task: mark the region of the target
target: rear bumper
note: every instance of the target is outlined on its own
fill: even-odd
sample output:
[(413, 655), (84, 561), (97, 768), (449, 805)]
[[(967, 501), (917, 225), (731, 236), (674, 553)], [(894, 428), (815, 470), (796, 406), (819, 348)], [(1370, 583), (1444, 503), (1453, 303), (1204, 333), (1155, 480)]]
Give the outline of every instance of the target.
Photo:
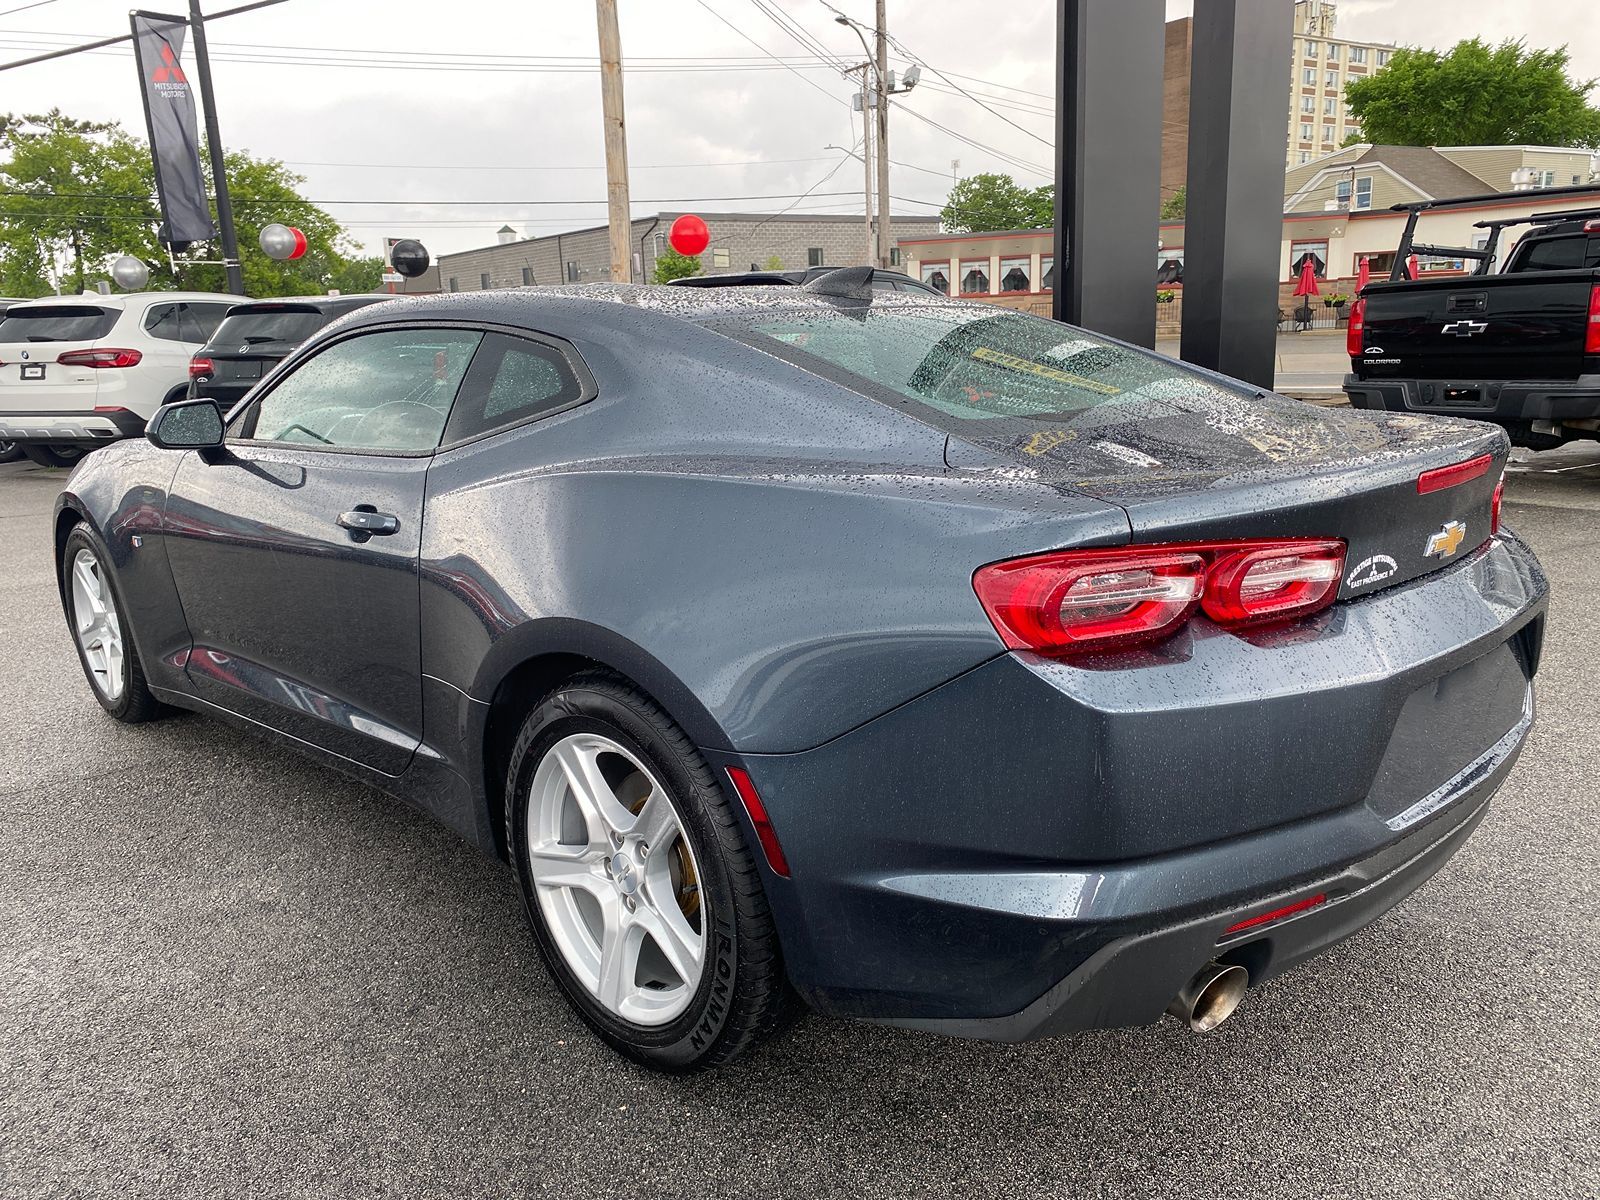
[[(1583, 375), (1571, 380), (1398, 379), (1364, 380), (1352, 374), (1344, 377), (1343, 387), (1353, 407), (1363, 409), (1433, 413), (1480, 419), (1501, 423), (1538, 420), (1546, 421), (1600, 419), (1600, 375)], [(1463, 404), (1446, 394), (1446, 390), (1477, 390), (1477, 401)]]
[[(1223, 956), (1268, 979), (1369, 922), (1420, 884), (1463, 843), (1514, 762), (1527, 732), (1548, 587), (1535, 559), (1518, 540), (1503, 536), (1454, 568), (1335, 607), (1324, 619), (1250, 639), (1203, 628), (1164, 656), (1080, 666), (1003, 655), (830, 743), (798, 754), (744, 756), (792, 868), (791, 878), (766, 881), (792, 982), (822, 1010), (924, 1029), (1004, 1040), (1155, 1021), (1181, 985), (1209, 959)], [(1290, 920), (1224, 938), (1230, 924), (1320, 892), (1327, 901)]]
[(0, 412), (0, 440), (29, 444), (71, 445), (88, 448), (127, 438), (142, 436), (146, 423), (144, 418), (130, 410), (117, 409), (106, 411), (25, 413), (21, 412)]
[[(1246, 966), (1252, 986), (1286, 971), (1363, 928), (1410, 895), (1463, 846), (1488, 810), (1488, 803), (1518, 757), (1531, 721), (1531, 689), (1528, 723), (1518, 727), (1498, 753), (1480, 763), (1440, 804), (1447, 812), (1364, 859), (1278, 892), (1185, 921), (1132, 932), (1110, 941), (1020, 1012), (990, 1019), (914, 1019), (895, 1023), (948, 1035), (999, 1041), (1022, 1041), (1085, 1029), (1146, 1025), (1158, 1020), (1171, 1000), (1200, 967), (1211, 959)], [(1236, 923), (1320, 896), (1322, 903), (1269, 925), (1228, 935), (1226, 931)], [(1229, 869), (1207, 855), (1199, 862), (1171, 861), (1165, 868), (1176, 871)]]

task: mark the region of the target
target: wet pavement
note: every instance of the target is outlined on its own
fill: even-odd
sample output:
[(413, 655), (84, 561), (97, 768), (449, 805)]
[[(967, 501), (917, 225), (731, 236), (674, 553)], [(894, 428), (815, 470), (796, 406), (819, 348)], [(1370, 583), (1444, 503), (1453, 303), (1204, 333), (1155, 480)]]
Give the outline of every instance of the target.
[(960, 1042), (816, 1017), (731, 1070), (687, 1079), (659, 1078), (622, 1062), (587, 1034), (541, 973), (508, 873), (414, 811), (283, 750), (197, 716), (126, 729), (107, 720), (88, 695), (61, 619), (49, 565), (48, 514), (62, 475), (20, 464), (0, 473), (0, 1064), (0, 1196), (608, 1196), (1594, 1197), (1600, 1194), (1600, 1004), (1593, 973), (1600, 946), (1595, 830), (1600, 829), (1600, 689), (1591, 623), (1600, 604), (1600, 447), (1519, 455), (1507, 487), (1507, 520), (1537, 549), (1555, 583), (1536, 725), (1522, 762), (1467, 848), (1408, 902), (1313, 963), (1252, 993), (1233, 1022), (1201, 1039), (1173, 1023), (1012, 1047)]

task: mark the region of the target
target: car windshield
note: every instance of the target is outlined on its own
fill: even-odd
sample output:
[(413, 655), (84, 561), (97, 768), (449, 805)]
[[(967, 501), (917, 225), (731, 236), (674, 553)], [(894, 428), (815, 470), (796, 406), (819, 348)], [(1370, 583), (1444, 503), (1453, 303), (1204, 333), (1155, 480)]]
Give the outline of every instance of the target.
[(933, 306), (794, 312), (718, 323), (715, 328), (804, 368), (833, 377), (868, 394), (886, 391), (958, 420), (1039, 419), (1069, 416), (1106, 403), (1171, 396), (1175, 385), (1192, 388), (1195, 378), (1178, 364), (1103, 340), (1082, 330), (1009, 310)]
[(264, 346), (277, 344), (297, 345), (327, 322), (328, 316), (314, 309), (293, 309), (255, 310), (228, 316), (212, 337), (211, 344), (216, 353), (244, 353), (247, 347)]
[(0, 322), (0, 343), (79, 341), (92, 341), (108, 335), (122, 310), (82, 305), (47, 305), (11, 308)]

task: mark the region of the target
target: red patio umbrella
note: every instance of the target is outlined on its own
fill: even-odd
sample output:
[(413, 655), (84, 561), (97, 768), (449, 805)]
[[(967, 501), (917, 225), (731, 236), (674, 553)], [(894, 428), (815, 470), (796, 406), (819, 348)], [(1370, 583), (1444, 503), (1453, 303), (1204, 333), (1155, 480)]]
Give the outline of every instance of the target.
[(1297, 296), (1319, 296), (1320, 292), (1315, 273), (1315, 259), (1308, 253), (1303, 260), (1299, 279), (1293, 295)]
[(1368, 256), (1362, 256), (1359, 261), (1358, 271), (1356, 283), (1356, 289), (1357, 295), (1367, 285), (1370, 279), (1370, 265)]

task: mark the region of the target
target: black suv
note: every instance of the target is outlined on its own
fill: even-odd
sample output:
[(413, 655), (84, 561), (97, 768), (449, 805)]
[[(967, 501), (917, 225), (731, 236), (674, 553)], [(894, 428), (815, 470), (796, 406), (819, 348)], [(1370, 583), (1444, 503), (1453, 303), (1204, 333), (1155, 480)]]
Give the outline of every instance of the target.
[(190, 360), (190, 398), (212, 398), (226, 411), (262, 377), (311, 334), (350, 311), (392, 298), (385, 294), (295, 297), (247, 302), (232, 306), (208, 343)]

